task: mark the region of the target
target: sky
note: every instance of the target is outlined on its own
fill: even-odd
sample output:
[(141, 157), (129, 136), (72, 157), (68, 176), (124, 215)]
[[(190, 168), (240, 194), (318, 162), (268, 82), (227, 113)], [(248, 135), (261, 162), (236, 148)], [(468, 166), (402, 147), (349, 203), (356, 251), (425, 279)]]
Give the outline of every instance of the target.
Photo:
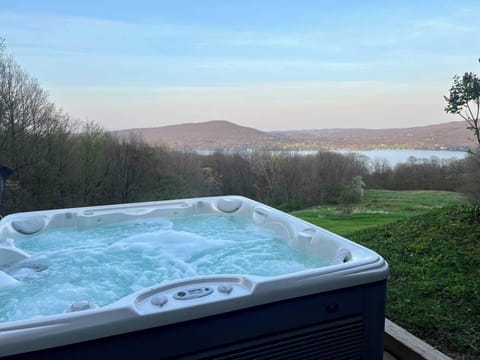
[(5, 39), (7, 49), (28, 74), (38, 79), (42, 87), (47, 90), (52, 101), (76, 119), (95, 121), (108, 130), (157, 126), (222, 119), (263, 130), (343, 128), (398, 128), (442, 123), (458, 119), (444, 113), (444, 99), (455, 75), (470, 71), (480, 73), (480, 40), (480, 2), (463, 0), (342, 1), (320, 0), (162, 0), (152, 1), (90, 0), (76, 1), (54, 0), (0, 0), (0, 37)]

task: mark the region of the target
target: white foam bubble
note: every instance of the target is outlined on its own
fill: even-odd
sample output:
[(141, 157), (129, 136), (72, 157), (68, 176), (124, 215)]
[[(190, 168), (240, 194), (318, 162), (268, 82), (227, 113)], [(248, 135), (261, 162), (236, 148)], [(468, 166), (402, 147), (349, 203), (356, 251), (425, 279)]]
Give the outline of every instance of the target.
[(19, 286), (3, 291), (0, 303), (0, 322), (23, 319), (61, 313), (67, 310), (73, 302), (86, 301), (101, 306), (105, 306), (141, 288), (197, 275), (234, 274), (246, 274), (266, 276), (274, 276), (326, 265), (326, 261), (295, 251), (269, 231), (228, 216), (196, 216), (171, 220), (160, 219), (135, 221), (80, 230), (70, 229), (61, 229), (46, 231), (21, 241), (17, 245), (32, 255), (27, 261), (3, 270), (22, 282)]

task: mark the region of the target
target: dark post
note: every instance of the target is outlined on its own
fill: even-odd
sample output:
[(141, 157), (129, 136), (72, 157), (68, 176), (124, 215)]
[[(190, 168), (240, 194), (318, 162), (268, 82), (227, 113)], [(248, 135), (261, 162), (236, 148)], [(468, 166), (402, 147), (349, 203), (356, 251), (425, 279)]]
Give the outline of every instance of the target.
[[(2, 208), (2, 196), (6, 180), (10, 177), (14, 170), (4, 165), (0, 166), (0, 212)], [(0, 216), (1, 218), (1, 214)]]

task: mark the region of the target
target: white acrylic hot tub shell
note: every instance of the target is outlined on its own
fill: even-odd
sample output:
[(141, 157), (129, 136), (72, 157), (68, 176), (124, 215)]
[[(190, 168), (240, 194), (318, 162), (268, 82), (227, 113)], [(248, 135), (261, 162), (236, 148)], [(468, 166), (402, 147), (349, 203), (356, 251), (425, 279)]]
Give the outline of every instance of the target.
[[(104, 307), (14, 322), (0, 323), (0, 356), (58, 346), (200, 318), (282, 300), (385, 280), (388, 274), (388, 265), (378, 254), (344, 238), (284, 213), (249, 199), (237, 196), (216, 197), (117, 205), (21, 213), (7, 216), (0, 221), (0, 266), (28, 255), (14, 248), (14, 239), (29, 236), (18, 231), (23, 226), (28, 234), (37, 227), (39, 232), (46, 228), (73, 227), (81, 228), (125, 221), (135, 218), (191, 216), (216, 213), (244, 218), (278, 233), (293, 247), (307, 252), (320, 254), (333, 262), (330, 266), (273, 277), (264, 277), (245, 275), (218, 275), (195, 277), (145, 288)], [(207, 287), (215, 289), (211, 295), (191, 300), (176, 300), (173, 296), (181, 290)], [(162, 306), (153, 305), (151, 300), (162, 296), (168, 301)], [(222, 286), (232, 286), (232, 291), (227, 294), (218, 290)]]

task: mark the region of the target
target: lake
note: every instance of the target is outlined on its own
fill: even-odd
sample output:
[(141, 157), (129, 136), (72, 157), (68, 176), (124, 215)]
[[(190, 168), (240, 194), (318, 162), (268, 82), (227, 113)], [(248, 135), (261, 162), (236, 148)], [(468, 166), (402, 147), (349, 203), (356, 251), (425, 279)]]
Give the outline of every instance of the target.
[[(393, 167), (401, 163), (406, 163), (410, 157), (414, 157), (418, 159), (427, 159), (429, 160), (433, 157), (438, 158), (440, 160), (452, 160), (456, 159), (458, 160), (463, 158), (468, 154), (464, 151), (440, 150), (427, 150), (405, 149), (401, 150), (393, 149), (388, 150), (359, 150), (355, 151), (345, 150), (337, 150), (334, 152), (345, 154), (352, 153), (364, 155), (368, 157), (373, 162), (377, 160), (387, 160), (391, 167)], [(292, 154), (311, 155), (316, 154), (318, 151), (287, 151)], [(197, 150), (196, 153), (202, 155), (211, 155), (216, 151), (212, 150)], [(282, 151), (270, 151), (273, 153), (282, 153)], [(246, 152), (250, 152), (247, 149)]]
[(387, 160), (392, 167), (400, 163), (406, 163), (410, 157), (414, 157), (418, 159), (430, 159), (434, 157), (440, 160), (447, 160), (462, 159), (467, 156), (467, 152), (463, 151), (441, 150), (425, 150), (405, 149), (403, 150), (375, 150), (353, 151), (345, 151), (339, 150), (340, 153), (355, 153), (367, 156), (372, 162), (378, 160)]

